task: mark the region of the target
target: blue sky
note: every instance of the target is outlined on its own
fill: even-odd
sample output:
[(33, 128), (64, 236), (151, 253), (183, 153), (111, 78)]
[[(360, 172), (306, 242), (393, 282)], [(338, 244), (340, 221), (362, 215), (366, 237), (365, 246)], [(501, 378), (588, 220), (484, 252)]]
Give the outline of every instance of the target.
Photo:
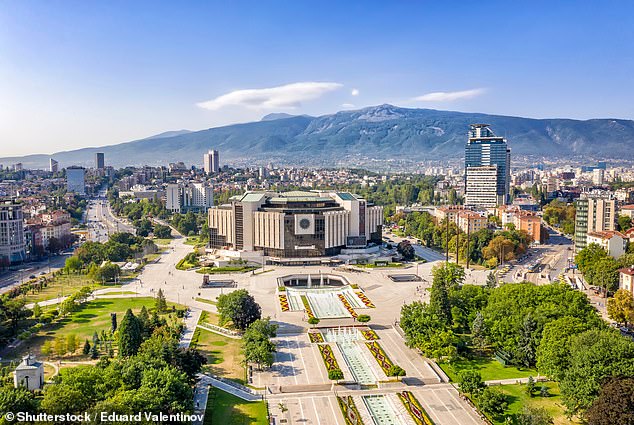
[(0, 156), (48, 152), (129, 141), (165, 131), (185, 128), (193, 130), (258, 119), (269, 112), (321, 114), (385, 103), (405, 106), (535, 117), (603, 118), (610, 117), (634, 119), (634, 76), (634, 1), (529, 1), (400, 1), (287, 1), (217, 2), (41, 1), (2, 1), (0, 8)]

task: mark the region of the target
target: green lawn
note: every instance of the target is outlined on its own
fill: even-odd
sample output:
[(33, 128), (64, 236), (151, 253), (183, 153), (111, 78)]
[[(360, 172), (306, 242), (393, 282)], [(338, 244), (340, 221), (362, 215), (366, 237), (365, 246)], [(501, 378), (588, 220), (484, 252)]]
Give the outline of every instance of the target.
[(208, 363), (203, 367), (213, 374), (221, 376), (245, 384), (245, 369), (243, 364), (244, 358), (241, 345), (241, 340), (230, 338), (199, 328), (198, 327), (192, 339), (192, 347), (198, 349), (203, 354), (207, 356)]
[(216, 388), (213, 388), (209, 395), (206, 413), (204, 420), (204, 425), (253, 425), (268, 425), (266, 404), (264, 401), (252, 402), (248, 402)]
[(170, 242), (174, 239), (163, 239), (157, 238), (152, 241), (158, 246), (166, 246), (170, 244)]
[(187, 237), (185, 242), (184, 243), (184, 244), (197, 247), (204, 246), (205, 244), (205, 242), (200, 242), (200, 240), (199, 236), (189, 236), (191, 237)]
[[(521, 384), (497, 386), (495, 388), (499, 389), (509, 396), (509, 407), (505, 416), (515, 415), (521, 413), (524, 406), (541, 407), (547, 410), (550, 415), (554, 418), (555, 425), (570, 425), (579, 423), (567, 419), (564, 413), (564, 408), (561, 403), (561, 396), (559, 390), (558, 384), (554, 382), (549, 382), (545, 384), (549, 389), (550, 396), (545, 398), (538, 395), (531, 397), (525, 393), (526, 385)], [(539, 391), (542, 384), (538, 382), (536, 386)], [(494, 421), (495, 424), (502, 424), (505, 422), (503, 421)]]
[[(155, 299), (146, 297), (138, 298), (101, 298), (85, 303), (80, 310), (65, 318), (44, 327), (9, 356), (17, 359), (22, 355), (24, 350), (29, 350), (40, 356), (40, 348), (45, 341), (52, 341), (59, 336), (76, 335), (81, 347), (85, 339), (92, 341), (93, 332), (99, 333), (103, 330), (109, 330), (111, 326), (110, 312), (117, 313), (118, 324), (129, 307), (136, 315), (144, 305), (149, 309), (153, 308)], [(82, 352), (78, 349), (77, 353)]]
[[(56, 298), (62, 295), (65, 296), (69, 295), (75, 292), (80, 288), (84, 286), (91, 286), (95, 288), (101, 288), (105, 286), (96, 283), (86, 275), (59, 275), (47, 283), (47, 286), (38, 292), (29, 292), (25, 297), (26, 304)], [(113, 287), (116, 285), (107, 285), (106, 287)]]
[(217, 303), (216, 301), (202, 298), (198, 297), (196, 297), (195, 300), (196, 301), (205, 303), (213, 305), (216, 305)]
[(451, 363), (439, 363), (439, 365), (452, 381), (457, 382), (459, 372), (464, 370), (473, 369), (478, 371), (481, 375), (484, 381), (495, 380), (519, 378), (523, 378), (531, 376), (536, 377), (538, 372), (535, 369), (521, 368), (514, 366), (505, 366), (496, 360), (491, 358), (480, 357), (473, 359), (463, 359), (455, 361)]

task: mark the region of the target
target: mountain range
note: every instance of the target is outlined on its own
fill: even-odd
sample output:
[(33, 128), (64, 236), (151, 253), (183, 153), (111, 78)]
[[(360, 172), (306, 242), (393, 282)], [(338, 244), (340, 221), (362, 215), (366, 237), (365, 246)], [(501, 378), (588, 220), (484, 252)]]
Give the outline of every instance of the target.
[(7, 165), (22, 161), (24, 168), (46, 168), (50, 157), (56, 158), (62, 167), (73, 165), (93, 165), (94, 152), (105, 152), (106, 164), (118, 167), (129, 165), (165, 165), (171, 162), (183, 161), (187, 164), (202, 165), (202, 154), (211, 148), (219, 150), (222, 163), (251, 164), (271, 162), (292, 165), (323, 165), (339, 163), (347, 158), (427, 160), (463, 158), (469, 123), (488, 123), (497, 135), (507, 138), (513, 155), (527, 155), (557, 158), (576, 156), (603, 158), (634, 159), (634, 121), (619, 119), (540, 119), (425, 109), (408, 109), (385, 104), (352, 111), (344, 111), (317, 117), (282, 114), (269, 114), (259, 121), (194, 131), (182, 130), (169, 132), (139, 140), (107, 146), (60, 152), (49, 155), (30, 155), (22, 157), (0, 158), (0, 163)]

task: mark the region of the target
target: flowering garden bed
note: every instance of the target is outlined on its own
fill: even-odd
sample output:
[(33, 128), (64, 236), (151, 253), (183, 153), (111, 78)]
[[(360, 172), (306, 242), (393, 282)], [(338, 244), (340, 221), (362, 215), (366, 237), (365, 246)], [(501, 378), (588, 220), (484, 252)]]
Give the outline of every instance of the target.
[(373, 356), (377, 361), (384, 372), (388, 377), (391, 368), (393, 364), (380, 345), (375, 341), (366, 342), (366, 345), (371, 352)]
[(375, 331), (371, 329), (367, 329), (365, 330), (361, 330), (361, 333), (365, 340), (371, 341), (378, 340), (379, 338)]
[(404, 391), (397, 394), (399, 398), (406, 408), (412, 418), (417, 425), (435, 425), (431, 419), (420, 403), (410, 391)]
[(304, 307), (307, 314), (308, 318), (312, 318), (315, 317), (313, 313), (307, 298), (305, 295), (301, 295), (301, 299)]
[(375, 308), (375, 306), (371, 301), (363, 292), (359, 291), (356, 292), (356, 294), (366, 306), (366, 307), (371, 308)]
[(325, 342), (322, 334), (318, 331), (316, 332), (309, 332), (308, 336), (311, 343), (321, 343)]
[(327, 344), (320, 344), (318, 347), (323, 359), (327, 369), (329, 372), (333, 370), (340, 370), (337, 361), (334, 356), (331, 346)]
[(352, 396), (338, 397), (337, 398), (339, 406), (342, 412), (345, 419), (346, 425), (362, 425), (363, 421), (359, 412), (353, 400)]
[(278, 296), (282, 312), (286, 312), (290, 310), (289, 303), (286, 295), (284, 294), (279, 294)]
[(351, 315), (352, 317), (356, 318), (358, 315), (354, 310), (348, 301), (343, 294), (339, 293), (340, 294), (337, 294), (340, 300), (346, 309)]

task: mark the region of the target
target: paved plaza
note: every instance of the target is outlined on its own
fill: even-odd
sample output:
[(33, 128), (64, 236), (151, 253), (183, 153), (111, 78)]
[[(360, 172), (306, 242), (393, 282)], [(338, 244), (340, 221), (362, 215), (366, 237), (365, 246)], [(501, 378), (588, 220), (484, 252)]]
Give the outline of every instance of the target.
[[(230, 275), (238, 289), (246, 288), (261, 306), (263, 315), (279, 325), (278, 335), (274, 340), (277, 348), (273, 368), (254, 373), (251, 384), (263, 394), (277, 423), (331, 425), (345, 424), (337, 398), (351, 396), (365, 424), (398, 424), (407, 425), (415, 423), (396, 394), (409, 390), (436, 424), (483, 424), (479, 416), (435, 370), (433, 363), (406, 345), (395, 324), (399, 319), (401, 306), (416, 300), (428, 301), (428, 290), (432, 282), (431, 271), (436, 261), (426, 263), (402, 268), (356, 269), (323, 266), (289, 267), (267, 266), (252, 273)], [(174, 265), (193, 249), (184, 243), (184, 238), (178, 237), (172, 241), (169, 247), (156, 263), (147, 265), (137, 280), (123, 287), (142, 296), (154, 296), (161, 288), (168, 300), (189, 306), (196, 310), (215, 311), (215, 306), (195, 299), (214, 300), (221, 294), (234, 289), (220, 288), (201, 288), (203, 275), (193, 272), (176, 270)], [(344, 285), (331, 296), (323, 296), (330, 288), (316, 288), (311, 292), (301, 288), (294, 303), (296, 311), (283, 311), (279, 296), (288, 292), (278, 290), (279, 278), (290, 275), (309, 275), (317, 276), (326, 274), (344, 277)], [(341, 298), (348, 300), (355, 313), (371, 315), (370, 327), (376, 334), (378, 343), (392, 363), (404, 368), (408, 376), (399, 381), (388, 378), (359, 332), (345, 330), (360, 325), (351, 314), (340, 314), (344, 310)], [(333, 339), (320, 344), (330, 345), (334, 358), (345, 376), (339, 385), (330, 380), (318, 343), (311, 342), (307, 332), (315, 332), (307, 322), (309, 315), (301, 306), (301, 294), (325, 316), (318, 325), (319, 333)], [(422, 280), (407, 282), (392, 281), (389, 275), (418, 274)], [(486, 273), (472, 271), (467, 274), (467, 283), (484, 283)], [(339, 341), (338, 334), (356, 333)]]

